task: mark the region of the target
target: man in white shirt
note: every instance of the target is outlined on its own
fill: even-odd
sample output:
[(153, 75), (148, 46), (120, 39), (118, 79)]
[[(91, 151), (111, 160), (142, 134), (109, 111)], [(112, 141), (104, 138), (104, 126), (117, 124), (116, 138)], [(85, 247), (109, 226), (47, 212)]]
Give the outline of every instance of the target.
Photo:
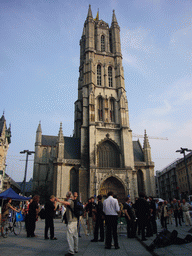
[(191, 219), (189, 210), (190, 208), (190, 204), (185, 201), (187, 200), (183, 199), (183, 203), (181, 204), (182, 206), (183, 213), (186, 226), (190, 225), (191, 227)]
[(111, 249), (112, 235), (113, 234), (115, 249), (119, 249), (120, 248), (118, 244), (117, 229), (118, 213), (120, 212), (120, 208), (117, 199), (113, 198), (113, 192), (109, 192), (107, 196), (109, 197), (103, 202), (103, 211), (105, 214), (106, 233), (106, 237), (105, 246), (106, 249)]

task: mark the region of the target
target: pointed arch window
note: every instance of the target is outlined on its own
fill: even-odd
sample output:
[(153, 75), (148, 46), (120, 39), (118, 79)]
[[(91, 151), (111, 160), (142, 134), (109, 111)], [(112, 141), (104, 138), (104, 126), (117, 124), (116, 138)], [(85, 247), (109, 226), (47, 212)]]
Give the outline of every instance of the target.
[(108, 81), (109, 87), (113, 87), (113, 83), (112, 74), (112, 67), (108, 67)]
[(98, 166), (101, 167), (105, 167), (109, 168), (112, 167), (119, 168), (120, 166), (120, 155), (117, 149), (113, 144), (108, 141), (106, 141), (99, 146), (98, 151)]
[(101, 37), (101, 51), (104, 52), (105, 50), (105, 36), (103, 34)]
[(115, 122), (115, 104), (114, 99), (110, 99), (110, 120), (111, 122)]
[(47, 162), (47, 148), (44, 148), (43, 151), (42, 158), (42, 162), (45, 163)]
[(97, 65), (97, 85), (101, 86), (101, 65)]
[(102, 97), (99, 97), (98, 100), (98, 117), (99, 121), (103, 121), (103, 101)]

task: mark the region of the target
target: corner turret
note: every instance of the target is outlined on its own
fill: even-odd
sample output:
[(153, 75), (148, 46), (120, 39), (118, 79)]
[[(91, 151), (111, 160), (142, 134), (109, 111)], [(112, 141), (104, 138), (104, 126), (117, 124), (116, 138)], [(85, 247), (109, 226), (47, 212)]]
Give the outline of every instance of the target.
[(41, 146), (42, 138), (42, 134), (41, 123), (40, 121), (36, 132), (36, 141), (35, 146)]
[(89, 5), (88, 13), (87, 18), (88, 19), (93, 19), (91, 7), (91, 5)]
[(112, 21), (110, 30), (111, 34), (111, 38), (112, 52), (118, 56), (122, 57), (121, 52), (120, 34), (120, 28), (117, 21), (115, 13), (115, 10), (113, 10)]
[(85, 29), (85, 51), (93, 51), (94, 49), (94, 44), (95, 46), (94, 39), (94, 20), (92, 15), (91, 6), (90, 4), (89, 6), (87, 18), (84, 25)]
[(64, 157), (64, 140), (62, 126), (62, 121), (60, 124), (60, 127), (57, 140), (57, 161), (61, 162)]
[(143, 149), (144, 155), (144, 159), (148, 166), (149, 163), (150, 165), (152, 161), (151, 156), (151, 149), (148, 138), (146, 131), (145, 129), (144, 134), (144, 140)]

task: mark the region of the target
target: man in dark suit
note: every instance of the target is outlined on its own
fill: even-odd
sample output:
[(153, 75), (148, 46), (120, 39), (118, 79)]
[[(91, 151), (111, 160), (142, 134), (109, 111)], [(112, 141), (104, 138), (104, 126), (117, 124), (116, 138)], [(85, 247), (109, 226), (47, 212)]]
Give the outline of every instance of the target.
[(127, 197), (125, 201), (124, 208), (125, 216), (127, 223), (127, 238), (134, 238), (135, 236), (135, 216), (131, 205), (131, 201), (130, 197)]
[(56, 200), (54, 195), (51, 195), (49, 201), (46, 202), (45, 207), (45, 230), (44, 237), (45, 239), (49, 239), (48, 234), (48, 230), (50, 227), (50, 239), (53, 240), (57, 240), (56, 236), (55, 238), (54, 235), (54, 226), (53, 219), (55, 214), (56, 208)]
[(156, 234), (157, 232), (156, 215), (156, 206), (155, 201), (154, 201), (152, 196), (149, 196), (149, 200), (150, 216), (150, 221), (152, 225), (152, 230), (153, 234)]
[(146, 200), (146, 197), (144, 193), (142, 192), (140, 192), (139, 195), (139, 199), (136, 201), (135, 206), (137, 216), (138, 220), (138, 226), (140, 227), (142, 234), (142, 241), (146, 241), (147, 239), (145, 237), (145, 227), (146, 227), (149, 216), (149, 206)]
[(96, 213), (95, 211), (96, 216), (96, 220), (94, 234), (94, 239), (90, 241), (93, 242), (97, 242), (98, 240), (98, 231), (100, 228), (100, 240), (98, 241), (103, 242), (104, 242), (104, 219), (103, 204), (101, 200), (102, 200), (102, 196), (100, 195), (98, 195), (97, 198), (98, 204), (96, 206)]

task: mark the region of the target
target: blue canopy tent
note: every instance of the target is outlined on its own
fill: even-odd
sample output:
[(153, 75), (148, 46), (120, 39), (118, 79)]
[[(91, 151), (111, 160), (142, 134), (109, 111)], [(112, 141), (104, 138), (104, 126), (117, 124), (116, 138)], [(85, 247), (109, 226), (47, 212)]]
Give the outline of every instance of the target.
[(11, 198), (13, 200), (22, 201), (29, 200), (32, 198), (30, 197), (26, 197), (18, 195), (12, 188), (10, 188), (5, 191), (1, 193), (0, 194), (0, 199), (6, 200), (4, 199)]
[[(2, 207), (3, 205), (3, 201), (8, 198), (11, 198), (12, 200), (21, 201), (29, 200), (32, 198), (30, 197), (26, 197), (18, 195), (12, 188), (10, 188), (5, 191), (1, 193), (0, 194), (0, 199), (2, 199)], [(21, 218), (22, 213), (17, 213), (20, 218)]]

